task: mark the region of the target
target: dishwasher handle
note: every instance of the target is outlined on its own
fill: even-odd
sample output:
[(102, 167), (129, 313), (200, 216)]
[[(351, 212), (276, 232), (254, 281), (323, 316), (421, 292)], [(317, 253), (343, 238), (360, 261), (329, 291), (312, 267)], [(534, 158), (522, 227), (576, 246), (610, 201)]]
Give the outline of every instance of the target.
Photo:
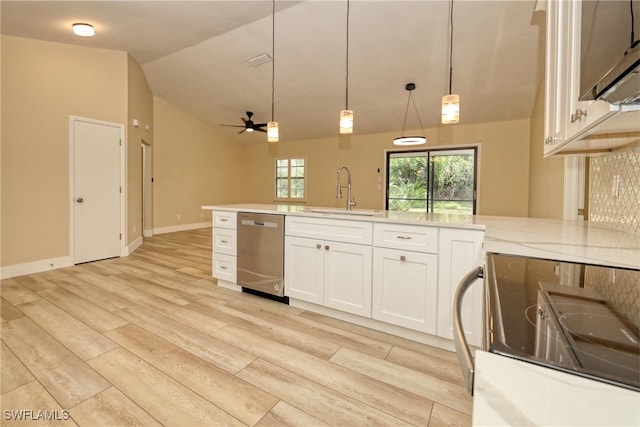
[(467, 387), (467, 392), (473, 396), (474, 365), (473, 356), (465, 335), (462, 323), (462, 317), (461, 312), (462, 304), (465, 294), (478, 278), (483, 278), (483, 267), (476, 267), (465, 275), (458, 286), (454, 298), (453, 312), (454, 330), (454, 342), (457, 355)]

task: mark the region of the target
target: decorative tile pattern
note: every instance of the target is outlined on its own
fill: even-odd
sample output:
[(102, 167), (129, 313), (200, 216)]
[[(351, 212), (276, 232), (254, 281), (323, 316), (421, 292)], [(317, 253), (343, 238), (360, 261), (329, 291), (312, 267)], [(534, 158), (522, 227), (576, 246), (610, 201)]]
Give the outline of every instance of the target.
[(595, 222), (602, 223), (634, 233), (640, 233), (640, 144), (605, 156), (595, 157), (590, 157), (589, 210), (589, 220)]
[[(590, 157), (589, 208), (589, 221), (602, 223), (633, 233), (640, 233), (640, 146), (636, 145), (605, 156), (595, 157)], [(616, 270), (614, 278), (613, 269), (587, 267), (585, 273), (585, 280), (586, 286), (595, 289), (606, 298), (617, 313), (640, 330), (640, 272)]]

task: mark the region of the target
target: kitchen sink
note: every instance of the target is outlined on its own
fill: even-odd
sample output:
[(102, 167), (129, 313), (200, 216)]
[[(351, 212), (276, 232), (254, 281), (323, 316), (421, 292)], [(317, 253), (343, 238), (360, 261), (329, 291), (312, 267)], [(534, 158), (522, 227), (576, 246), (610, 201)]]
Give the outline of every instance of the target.
[(318, 208), (311, 208), (308, 212), (331, 214), (351, 215), (368, 216), (373, 216), (382, 212), (378, 210), (354, 209), (349, 211), (345, 209)]

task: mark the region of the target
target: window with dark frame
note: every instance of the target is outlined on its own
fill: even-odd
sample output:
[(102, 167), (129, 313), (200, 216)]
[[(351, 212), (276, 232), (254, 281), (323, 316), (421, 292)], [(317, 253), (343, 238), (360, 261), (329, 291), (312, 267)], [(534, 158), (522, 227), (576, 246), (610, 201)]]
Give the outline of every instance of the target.
[(386, 194), (385, 209), (423, 212), (476, 214), (477, 180), (477, 147), (461, 148), (434, 149), (407, 151), (387, 152), (386, 166), (387, 170)]

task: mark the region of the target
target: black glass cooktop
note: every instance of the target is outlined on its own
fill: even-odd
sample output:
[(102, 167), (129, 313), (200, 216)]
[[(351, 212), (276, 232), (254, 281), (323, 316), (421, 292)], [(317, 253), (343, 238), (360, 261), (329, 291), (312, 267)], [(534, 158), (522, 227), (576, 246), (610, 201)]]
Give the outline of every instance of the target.
[(487, 258), (487, 350), (493, 352), (635, 390), (640, 391), (640, 271), (495, 254), (489, 254)]

